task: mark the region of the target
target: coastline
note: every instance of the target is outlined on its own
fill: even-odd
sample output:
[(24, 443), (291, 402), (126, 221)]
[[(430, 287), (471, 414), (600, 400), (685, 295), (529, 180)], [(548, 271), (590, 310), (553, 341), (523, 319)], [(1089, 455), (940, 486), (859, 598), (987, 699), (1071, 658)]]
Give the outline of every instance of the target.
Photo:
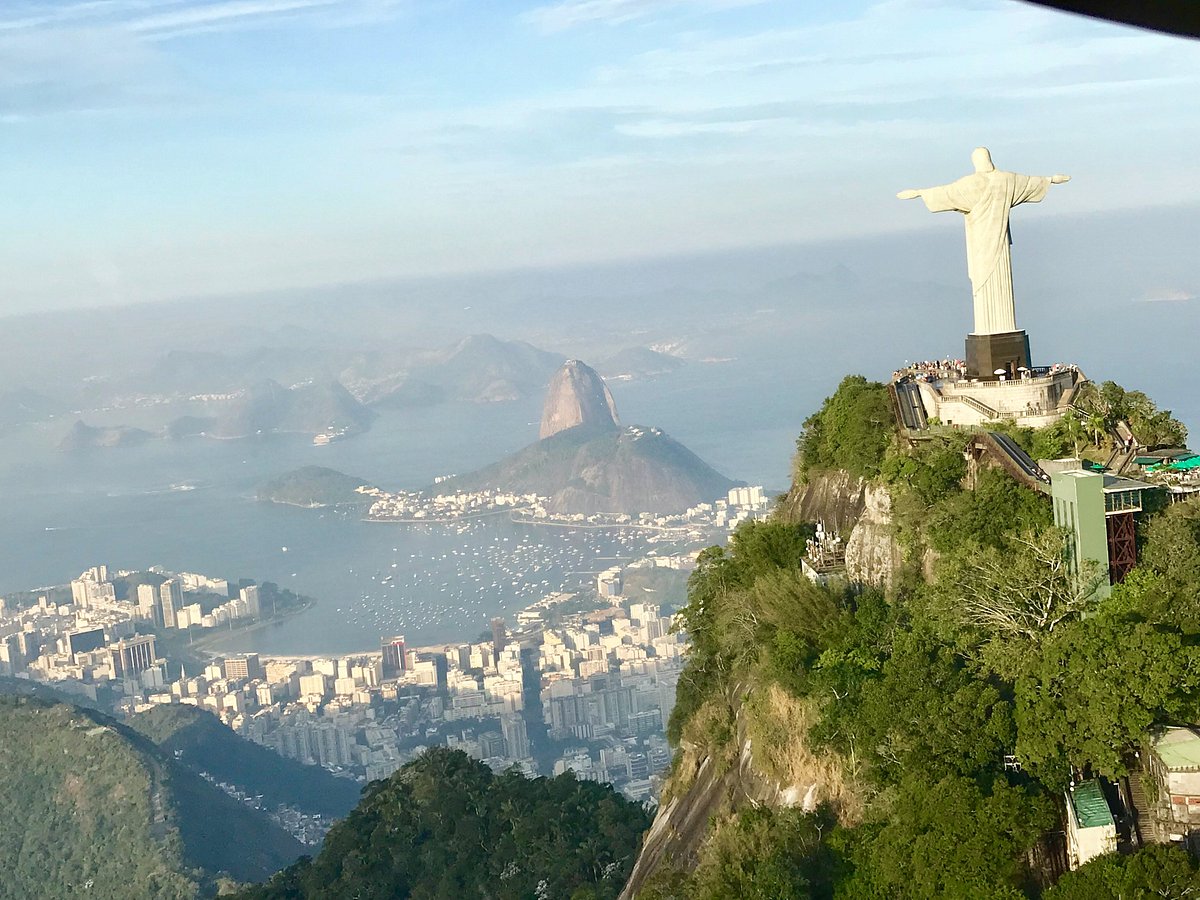
[(233, 629), (223, 629), (197, 639), (188, 645), (189, 649), (217, 656), (220, 651), (213, 652), (215, 647), (226, 637), (242, 637), (253, 634), (270, 626), (280, 624), (289, 619), (308, 611), (318, 603), (317, 599), (310, 599), (297, 608), (292, 609), (270, 618), (258, 620), (251, 624)]
[(582, 528), (600, 530), (619, 530), (624, 529), (650, 531), (662, 533), (688, 532), (692, 529), (672, 526), (649, 525), (634, 523), (602, 523), (598, 524), (574, 522), (563, 522), (544, 519), (525, 519), (513, 518), (510, 520), (517, 524), (525, 524), (568, 529)]
[(258, 502), (303, 509), (351, 508), (366, 505), (350, 501), (335, 503), (327, 503), (315, 502), (305, 503), (294, 501), (260, 497), (256, 496), (255, 499)]
[(360, 521), (371, 523), (386, 524), (453, 524), (483, 518), (511, 513), (511, 508), (506, 508), (491, 510), (479, 513), (448, 518), (442, 517), (436, 518), (432, 517), (414, 518), (396, 518), (392, 517), (384, 518), (365, 516)]

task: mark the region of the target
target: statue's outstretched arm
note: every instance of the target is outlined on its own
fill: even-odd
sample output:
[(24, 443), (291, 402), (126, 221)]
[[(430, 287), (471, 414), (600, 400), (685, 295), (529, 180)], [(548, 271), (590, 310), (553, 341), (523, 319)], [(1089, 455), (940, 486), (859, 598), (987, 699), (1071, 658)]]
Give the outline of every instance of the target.
[(921, 196), (921, 190), (906, 189), (901, 191), (896, 195), (898, 199), (904, 200), (915, 199)]
[(1051, 184), (1061, 184), (1070, 181), (1071, 176), (1062, 174), (1055, 174), (1050, 177)]

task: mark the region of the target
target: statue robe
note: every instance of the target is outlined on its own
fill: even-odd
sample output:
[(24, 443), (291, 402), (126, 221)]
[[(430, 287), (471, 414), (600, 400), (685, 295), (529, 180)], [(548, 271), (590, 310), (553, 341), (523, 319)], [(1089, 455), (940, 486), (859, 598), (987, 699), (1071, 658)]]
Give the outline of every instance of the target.
[(964, 213), (969, 275), (973, 289), (975, 334), (996, 334), (1016, 331), (1010, 252), (1009, 210), (1017, 204), (1042, 201), (1051, 183), (1049, 177), (1024, 175), (994, 170), (970, 174), (948, 185), (920, 190), (920, 195), (930, 212), (955, 211)]

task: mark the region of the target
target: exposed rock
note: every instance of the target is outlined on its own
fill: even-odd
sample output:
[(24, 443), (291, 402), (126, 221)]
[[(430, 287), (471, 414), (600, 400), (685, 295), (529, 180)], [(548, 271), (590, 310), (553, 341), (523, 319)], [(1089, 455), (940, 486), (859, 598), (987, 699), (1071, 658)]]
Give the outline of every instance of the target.
[(795, 522), (823, 522), (827, 530), (844, 535), (852, 529), (862, 514), (865, 506), (866, 481), (841, 470), (811, 473), (808, 481), (793, 486), (782, 503), (778, 515), (786, 521)]
[(488, 467), (444, 482), (440, 490), (477, 490), (490, 488), (549, 498), (545, 506), (552, 513), (580, 514), (611, 513), (679, 513), (697, 504), (722, 498), (735, 484), (658, 428), (643, 426), (619, 427), (614, 400), (600, 376), (582, 361), (569, 360), (553, 376), (546, 397), (539, 441)]
[(894, 536), (890, 494), (885, 487), (872, 485), (865, 488), (863, 512), (852, 530), (846, 546), (846, 565), (848, 578), (855, 582), (890, 589), (902, 563), (902, 551)]
[(613, 398), (603, 380), (595, 370), (579, 360), (568, 360), (552, 378), (546, 395), (539, 437), (543, 439), (580, 425), (595, 429), (617, 428), (619, 422)]
[[(751, 739), (749, 691), (762, 688), (740, 680), (731, 685), (724, 698), (734, 728), (730, 744), (714, 752), (685, 743), (681, 744), (682, 756), (674, 770), (651, 827), (645, 835), (641, 851), (619, 900), (632, 900), (656, 871), (665, 865), (688, 870), (694, 867), (703, 846), (711, 834), (711, 819), (757, 806), (786, 807), (798, 805), (809, 811), (827, 802), (844, 823), (854, 822), (861, 813), (862, 799), (837, 760), (806, 747), (804, 728), (793, 732), (795, 744), (788, 748), (802, 764), (794, 766), (786, 783), (768, 774)], [(772, 711), (782, 712), (784, 720), (791, 718), (785, 710), (773, 710), (773, 702), (780, 698), (785, 705), (797, 705), (776, 685), (771, 690)]]

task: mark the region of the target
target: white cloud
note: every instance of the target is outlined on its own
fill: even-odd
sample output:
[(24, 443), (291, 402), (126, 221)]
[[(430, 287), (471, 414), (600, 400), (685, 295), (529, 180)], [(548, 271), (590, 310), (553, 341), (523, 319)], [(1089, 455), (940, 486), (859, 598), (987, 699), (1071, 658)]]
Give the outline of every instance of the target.
[(654, 138), (667, 138), (688, 137), (698, 135), (740, 135), (762, 130), (772, 124), (772, 120), (751, 120), (706, 122), (702, 121), (675, 121), (657, 119), (618, 124), (615, 129), (618, 133), (635, 137)]
[(710, 11), (756, 5), (770, 0), (560, 0), (560, 2), (535, 8), (523, 16), (544, 32), (554, 33), (581, 26), (598, 24), (613, 26), (649, 18), (666, 11), (689, 7), (703, 11)]
[(385, 20), (400, 14), (411, 5), (411, 0), (91, 0), (46, 9), (45, 5), (24, 3), (6, 5), (0, 13), (0, 36), (6, 32), (34, 32), (52, 35), (61, 29), (95, 28), (127, 31), (158, 39), (265, 24), (305, 16), (307, 20), (320, 25), (353, 24)]
[(257, 19), (340, 5), (344, 0), (229, 0), (227, 2), (192, 4), (172, 12), (159, 13), (131, 19), (124, 26), (129, 30), (141, 33), (163, 32), (177, 34), (185, 30), (229, 24), (239, 20)]
[(1134, 302), (1146, 303), (1169, 302), (1187, 302), (1195, 299), (1195, 294), (1183, 289), (1174, 288), (1162, 290), (1154, 290), (1148, 291), (1142, 296), (1134, 299)]

